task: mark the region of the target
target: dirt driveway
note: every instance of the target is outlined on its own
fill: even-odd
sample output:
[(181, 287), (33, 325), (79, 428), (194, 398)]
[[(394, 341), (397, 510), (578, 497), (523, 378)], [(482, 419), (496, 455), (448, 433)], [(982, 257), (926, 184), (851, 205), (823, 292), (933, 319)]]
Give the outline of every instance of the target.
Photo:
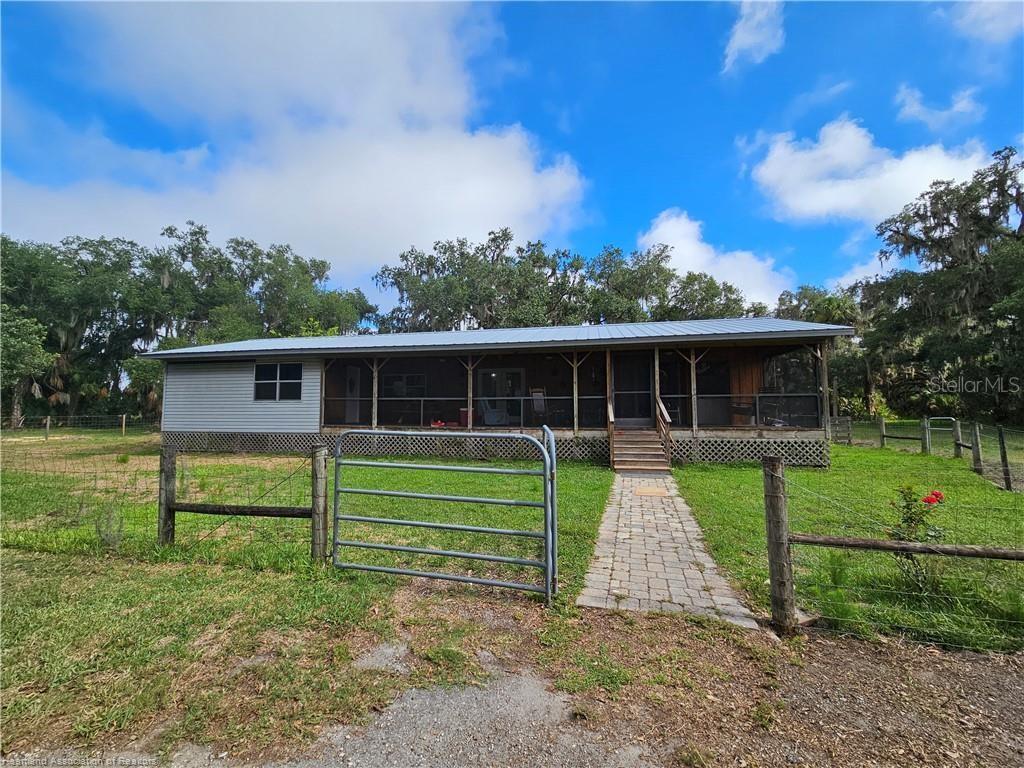
[[(394, 639), (368, 649), (356, 664), (411, 683), (397, 698), (362, 725), (326, 726), (317, 740), (303, 748), (234, 755), (213, 746), (186, 745), (167, 757), (180, 767), (258, 765), (294, 768), (329, 766), (427, 768), (530, 765), (545, 768), (652, 766), (1021, 766), (1024, 762), (1024, 656), (949, 652), (891, 641), (880, 643), (817, 634), (780, 643), (769, 634), (679, 615), (638, 615), (596, 610), (573, 611), (554, 619), (538, 606), (493, 595), (419, 585), (400, 590), (393, 603)], [(441, 617), (464, 628), (447, 649), (462, 671), (449, 685), (417, 686), (425, 662), (420, 653)], [(117, 756), (146, 757), (129, 746)]]

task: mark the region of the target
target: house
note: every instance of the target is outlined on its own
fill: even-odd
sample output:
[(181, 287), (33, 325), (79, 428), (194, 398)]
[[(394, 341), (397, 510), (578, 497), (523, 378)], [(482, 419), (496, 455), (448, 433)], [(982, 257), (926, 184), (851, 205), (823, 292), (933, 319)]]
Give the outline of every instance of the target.
[(723, 461), (759, 458), (767, 453), (780, 454), (793, 464), (828, 464), (829, 412), (828, 351), (835, 337), (852, 335), (850, 327), (768, 318), (733, 319), (299, 338), (270, 338), (152, 352), (145, 356), (166, 361), (162, 430), (165, 443), (180, 449), (305, 450), (353, 427), (434, 431), (439, 439), (434, 446), (396, 436), (377, 452), (458, 453), (445, 435), (458, 431), (529, 431), (547, 425), (554, 430), (561, 456), (608, 461), (621, 468), (661, 467), (665, 461)]

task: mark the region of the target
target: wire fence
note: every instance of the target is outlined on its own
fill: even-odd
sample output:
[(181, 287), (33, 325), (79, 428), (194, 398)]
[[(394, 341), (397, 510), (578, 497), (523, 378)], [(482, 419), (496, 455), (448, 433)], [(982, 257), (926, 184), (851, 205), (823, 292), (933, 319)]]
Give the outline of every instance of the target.
[[(4, 432), (0, 496), (4, 512), (0, 532), (4, 546), (64, 554), (100, 554), (111, 552), (150, 561), (197, 562), (290, 571), (309, 567), (310, 525), (309, 520), (198, 514), (179, 514), (173, 546), (157, 547), (157, 518), (160, 454), (159, 435), (146, 433), (98, 437), (94, 433), (47, 441), (11, 438)], [(311, 505), (310, 457), (300, 455), (276, 456), (245, 454), (186, 453), (178, 456), (176, 483), (177, 500), (201, 503), (306, 506)]]
[[(0, 534), (3, 546), (61, 554), (100, 555), (112, 553), (151, 562), (188, 562), (296, 572), (311, 568), (311, 518), (182, 511), (175, 513), (173, 544), (157, 544), (161, 451), (159, 434), (77, 433), (60, 440), (27, 439), (4, 432), (0, 448), (0, 501), (3, 511)], [(175, 505), (220, 505), (310, 509), (313, 503), (311, 455), (178, 451), (174, 463)], [(346, 469), (346, 485), (400, 492), (517, 498), (539, 497), (542, 478), (407, 471), (399, 474), (370, 465)], [(537, 523), (536, 509), (500, 509), (490, 504), (460, 504), (358, 496), (350, 505), (352, 513), (384, 518), (393, 516), (503, 528), (528, 527)], [(345, 533), (396, 546), (488, 552), (496, 546), (488, 534), (430, 531), (401, 527), (380, 531), (349, 523)], [(441, 570), (443, 559), (399, 552), (368, 557), (374, 565)], [(458, 572), (507, 579), (518, 574), (514, 567), (483, 562)], [(495, 554), (516, 558), (533, 555), (532, 540), (502, 542)], [(328, 486), (333, 494), (333, 472), (328, 472)], [(401, 460), (416, 463), (426, 459), (405, 457)], [(432, 458), (434, 464), (454, 460)]]
[[(1001, 650), (1024, 649), (1024, 563), (1006, 560), (865, 550), (853, 547), (827, 547), (794, 542), (790, 547), (797, 605), (817, 617), (815, 628), (861, 635), (897, 635), (953, 647)], [(961, 465), (930, 458), (912, 467), (902, 466), (897, 476), (891, 469), (814, 472), (786, 470), (785, 487), (790, 533), (890, 542), (918, 542), (933, 545), (967, 545), (1024, 550), (1024, 495), (1002, 492)]]
[(894, 450), (915, 453), (927, 452), (933, 455), (960, 459), (972, 466), (977, 472), (1002, 488), (1019, 492), (1024, 491), (1024, 429), (1003, 425), (977, 424), (979, 439), (978, 450), (974, 450), (974, 422), (938, 417), (929, 419), (925, 428), (920, 420), (892, 420), (852, 421), (834, 420), (833, 438), (835, 442), (861, 446), (883, 447)]
[(147, 432), (159, 432), (162, 418), (158, 415), (125, 414), (113, 414), (61, 416), (57, 415), (30, 417), (24, 417), (16, 421), (12, 418), (6, 419), (3, 426), (5, 437), (25, 436), (30, 437), (48, 433), (53, 436), (82, 431), (95, 432), (108, 431), (112, 434)]

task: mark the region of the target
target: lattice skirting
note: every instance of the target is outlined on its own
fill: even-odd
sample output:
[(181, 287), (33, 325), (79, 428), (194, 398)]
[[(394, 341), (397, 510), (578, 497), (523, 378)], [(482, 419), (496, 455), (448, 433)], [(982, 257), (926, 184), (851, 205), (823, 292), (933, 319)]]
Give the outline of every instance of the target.
[(691, 437), (680, 437), (673, 440), (673, 461), (677, 463), (723, 463), (759, 460), (768, 455), (781, 456), (786, 464), (798, 466), (830, 466), (830, 452), (828, 442), (822, 439), (780, 438), (736, 438), (702, 437), (695, 440)]
[[(720, 463), (759, 460), (766, 455), (780, 455), (789, 465), (808, 466), (828, 466), (830, 462), (829, 445), (824, 439), (787, 438), (744, 438), (704, 437), (697, 439), (679, 436), (673, 440), (673, 461), (677, 463)], [(436, 436), (414, 437), (395, 435), (345, 435), (341, 446), (343, 453), (353, 455), (405, 455), (487, 459), (537, 459), (536, 451), (526, 442), (488, 439), (483, 432), (480, 438), (456, 438), (440, 433)], [(322, 444), (332, 449), (339, 435), (312, 433), (230, 433), (189, 431), (162, 433), (163, 444), (184, 452), (305, 453)], [(556, 437), (558, 459), (608, 464), (609, 454), (607, 438), (600, 436)]]
[[(535, 448), (525, 441), (488, 439), (485, 432), (478, 438), (456, 438), (440, 433), (435, 436), (413, 437), (398, 435), (346, 435), (342, 437), (342, 453), (352, 455), (400, 455), (487, 459), (539, 459)], [(338, 435), (311, 433), (228, 433), (187, 431), (189, 432), (163, 432), (163, 444), (184, 452), (293, 453), (306, 453), (318, 446), (326, 446), (333, 451)], [(556, 437), (558, 459), (608, 464), (609, 459), (608, 443), (605, 437)]]

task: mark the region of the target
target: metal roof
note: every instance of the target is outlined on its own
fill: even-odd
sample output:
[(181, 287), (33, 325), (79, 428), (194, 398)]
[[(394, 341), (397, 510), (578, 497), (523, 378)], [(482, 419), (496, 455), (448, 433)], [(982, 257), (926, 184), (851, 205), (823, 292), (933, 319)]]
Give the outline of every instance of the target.
[(559, 347), (623, 346), (662, 344), (696, 344), (721, 342), (811, 339), (853, 335), (853, 329), (847, 326), (813, 323), (773, 318), (729, 318), (725, 319), (544, 327), (310, 337), (266, 338), (144, 353), (144, 357), (168, 360), (247, 358), (285, 355), (302, 357), (357, 353), (405, 353), (439, 351), (518, 350)]

